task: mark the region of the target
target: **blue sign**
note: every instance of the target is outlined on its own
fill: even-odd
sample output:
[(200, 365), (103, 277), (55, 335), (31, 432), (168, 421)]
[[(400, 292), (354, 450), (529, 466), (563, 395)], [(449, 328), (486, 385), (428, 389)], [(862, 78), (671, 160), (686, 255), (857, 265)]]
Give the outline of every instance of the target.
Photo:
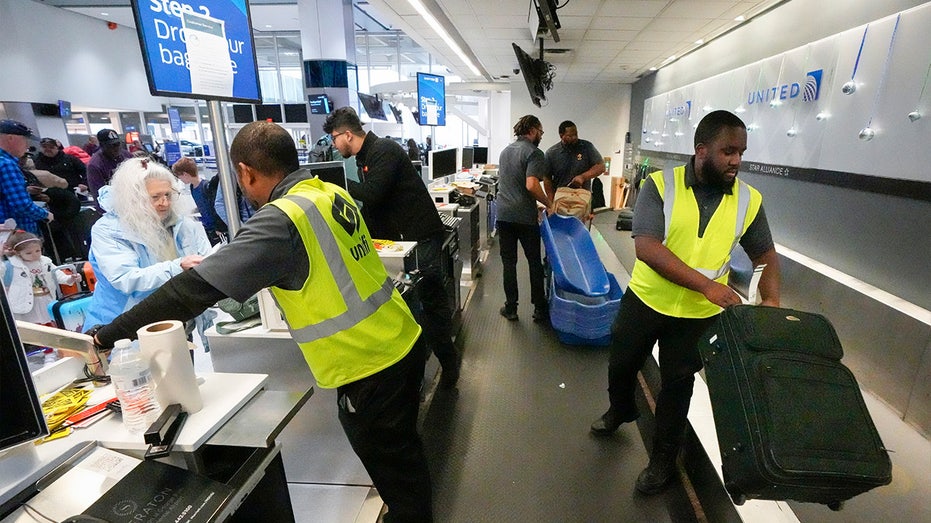
[(210, 100), (261, 103), (260, 87), (257, 69), (248, 0), (200, 0), (190, 4), (182, 0), (131, 0), (151, 93), (157, 96), (174, 96)]
[(182, 132), (182, 123), (179, 112), (178, 108), (168, 107), (168, 116), (170, 124), (171, 131), (174, 133), (178, 133)]
[(181, 159), (182, 156), (179, 142), (165, 142), (164, 145), (165, 162), (170, 166), (176, 162)]
[(445, 126), (446, 109), (445, 104), (445, 78), (442, 76), (417, 72), (417, 82), (419, 117), (419, 125)]

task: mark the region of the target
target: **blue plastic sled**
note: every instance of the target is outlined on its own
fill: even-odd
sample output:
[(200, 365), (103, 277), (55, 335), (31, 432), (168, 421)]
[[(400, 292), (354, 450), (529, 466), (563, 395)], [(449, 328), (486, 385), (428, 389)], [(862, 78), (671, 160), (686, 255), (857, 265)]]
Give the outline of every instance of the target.
[(556, 287), (567, 292), (593, 297), (607, 295), (611, 287), (607, 274), (587, 229), (578, 218), (553, 214), (546, 217), (541, 224), (541, 232), (548, 261), (553, 273)]

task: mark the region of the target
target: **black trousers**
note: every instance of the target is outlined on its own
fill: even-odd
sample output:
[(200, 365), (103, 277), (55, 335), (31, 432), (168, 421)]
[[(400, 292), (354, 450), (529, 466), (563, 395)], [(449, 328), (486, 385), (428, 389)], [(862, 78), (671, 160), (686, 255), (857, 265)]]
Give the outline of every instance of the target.
[(697, 319), (672, 317), (660, 314), (642, 302), (636, 294), (628, 288), (621, 301), (620, 309), (612, 328), (612, 343), (609, 362), (609, 385), (608, 389), (611, 409), (622, 417), (627, 417), (636, 412), (635, 395), (638, 371), (642, 368), (657, 341), (659, 345), (659, 359), (662, 387), (656, 401), (656, 427), (654, 448), (658, 445), (679, 445), (685, 428), (694, 382), (694, 374), (703, 368), (697, 345), (700, 337), (714, 321), (715, 317)]
[(517, 246), (519, 242), (528, 261), (531, 290), (531, 302), (538, 308), (546, 307), (547, 303), (544, 291), (544, 272), (542, 263), (540, 226), (536, 224), (532, 225), (498, 221), (497, 228), (500, 245), (500, 251), (503, 267), (503, 281), (507, 308), (517, 309), (519, 294), (517, 276)]
[(417, 251), (418, 268), (422, 278), (419, 284), (418, 297), (422, 307), (418, 319), (423, 329), (423, 336), (428, 350), (433, 352), (444, 369), (451, 369), (458, 365), (459, 355), (452, 341), (452, 318), (453, 312), (448, 290), (444, 284), (444, 278), (441, 266), (442, 246), (445, 233), (441, 232), (431, 238), (418, 242)]
[(350, 443), (389, 509), (385, 522), (432, 522), (432, 489), (430, 476), (421, 440), (417, 432), (417, 419), (420, 399), (419, 390), (424, 371), (424, 365), (422, 341), (418, 340), (417, 344), (401, 361), (371, 376), (337, 388), (339, 419)]

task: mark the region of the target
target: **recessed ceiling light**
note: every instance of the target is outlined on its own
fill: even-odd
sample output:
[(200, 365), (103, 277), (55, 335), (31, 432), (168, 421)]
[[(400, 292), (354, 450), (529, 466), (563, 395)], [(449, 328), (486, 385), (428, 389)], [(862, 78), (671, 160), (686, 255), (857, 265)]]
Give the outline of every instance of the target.
[(107, 12), (101, 12), (100, 14), (103, 16), (109, 16), (109, 13)]
[(657, 67), (650, 67), (649, 70), (652, 71), (656, 71), (657, 69)]
[(701, 45), (705, 42), (704, 41), (703, 39), (699, 39), (694, 42), (697, 45)]
[(734, 20), (738, 22), (742, 22), (745, 21), (745, 18), (742, 14), (741, 16), (737, 16)]
[(265, 27), (268, 28), (272, 28), (272, 25), (268, 24), (266, 24)]

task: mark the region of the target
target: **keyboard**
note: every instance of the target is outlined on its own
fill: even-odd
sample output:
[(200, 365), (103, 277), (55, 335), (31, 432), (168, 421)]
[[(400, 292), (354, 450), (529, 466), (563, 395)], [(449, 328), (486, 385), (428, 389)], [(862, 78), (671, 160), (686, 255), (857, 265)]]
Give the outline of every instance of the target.
[(442, 211), (439, 215), (447, 231), (458, 230), (459, 224), (461, 222), (461, 218), (455, 217), (447, 213), (442, 213)]

